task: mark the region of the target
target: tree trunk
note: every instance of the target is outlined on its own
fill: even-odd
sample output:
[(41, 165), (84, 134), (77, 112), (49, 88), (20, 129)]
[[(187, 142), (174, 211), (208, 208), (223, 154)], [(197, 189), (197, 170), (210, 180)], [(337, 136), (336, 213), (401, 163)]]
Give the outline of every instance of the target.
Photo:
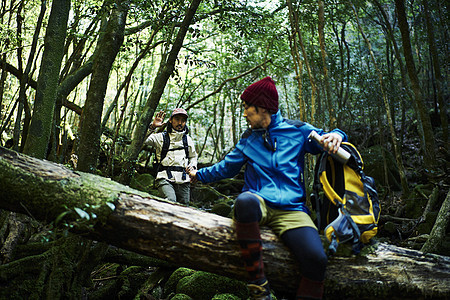
[[(92, 58), (89, 58), (85, 64), (64, 79), (59, 86), (57, 90), (57, 98), (61, 98), (63, 105), (77, 114), (81, 116), (81, 108), (75, 104), (68, 101), (64, 98), (72, 92), (76, 87), (76, 86), (92, 72)], [(16, 77), (20, 80), (23, 76), (27, 76), (22, 73), (16, 68), (7, 62), (4, 58), (0, 58), (0, 66), (6, 73), (10, 73)], [(27, 83), (31, 88), (37, 89), (37, 82), (30, 77), (26, 77)], [(4, 81), (1, 82), (4, 83)]]
[(110, 72), (115, 59), (119, 51), (124, 39), (124, 32), (127, 14), (129, 7), (129, 1), (116, 1), (109, 20), (105, 34), (101, 39), (98, 52), (93, 63), (93, 70), (87, 97), (83, 111), (80, 132), (80, 143), (78, 147), (78, 155), (79, 159), (78, 166), (79, 171), (92, 172), (96, 169), (97, 161), (100, 151), (100, 140), (102, 131), (101, 120), (105, 95), (107, 87)]
[[(30, 109), (26, 95), (26, 91), (28, 87), (27, 78), (32, 78), (31, 70), (36, 53), (37, 45), (43, 21), (45, 15), (47, 2), (42, 0), (40, 13), (37, 21), (36, 26), (26, 67), (24, 73), (24, 75), (20, 81), (19, 102), (24, 105), (25, 112), (25, 116), (22, 135), (21, 147), (22, 151), (25, 145), (31, 118), (31, 114)], [(22, 64), (20, 62), (20, 69)]]
[(40, 158), (45, 158), (50, 138), (53, 121), (53, 116), (56, 100), (56, 95), (64, 49), (68, 18), (71, 4), (71, 0), (62, 0), (60, 1), (53, 1), (45, 38), (45, 48), (43, 54), (37, 86), (33, 112), (29, 131), (24, 148), (24, 153)]
[[(0, 67), (2, 70), (0, 76), (0, 107), (3, 107), (3, 102), (5, 87), (5, 85), (8, 73), (7, 74), (5, 63), (4, 61), (6, 60), (6, 55), (5, 53), (1, 55), (0, 62)], [(0, 117), (3, 121), (5, 119), (3, 115), (1, 113), (1, 109), (0, 112)], [(1, 130), (0, 133), (1, 134), (2, 134)], [(6, 116), (6, 111), (5, 114)]]
[(441, 126), (443, 130), (443, 137), (444, 145), (447, 146), (448, 140), (448, 127), (447, 106), (443, 96), (443, 79), (441, 73), (439, 58), (436, 46), (434, 35), (434, 28), (430, 13), (428, 7), (428, 1), (422, 1), (424, 8), (427, 30), (427, 36), (430, 49), (432, 56), (433, 68), (435, 76), (437, 92), (437, 96), (439, 105), (439, 109), (441, 122)]
[[(234, 236), (231, 219), (165, 201), (151, 195), (134, 190), (105, 178), (87, 173), (71, 171), (60, 165), (26, 156), (0, 147), (0, 208), (30, 214), (37, 219), (51, 221), (58, 217), (71, 224), (79, 233), (89, 233), (90, 237), (126, 249), (170, 262), (177, 265), (245, 280), (246, 274), (240, 257), (238, 243)], [(330, 259), (326, 282), (326, 294), (329, 299), (337, 298), (384, 297), (421, 297), (430, 296), (443, 298), (450, 296), (450, 258), (442, 256), (424, 256), (422, 252), (404, 249), (386, 244), (380, 244), (365, 256), (347, 257), (335, 257)], [(268, 228), (262, 228), (263, 250), (267, 275), (274, 290), (295, 291), (300, 275), (293, 256), (274, 234)], [(86, 214), (80, 213), (82, 207)], [(76, 207), (79, 214), (73, 212)]]
[[(20, 135), (22, 120), (22, 115), (24, 107), (24, 101), (26, 101), (25, 96), (25, 90), (20, 88), (19, 91), (18, 104), (18, 108), (16, 114), (14, 125), (13, 134), (13, 150), (19, 151), (19, 145)], [(23, 71), (23, 67), (22, 56), (23, 55), (22, 26), (23, 22), (22, 13), (24, 3), (20, 2), (17, 10), (16, 17), (17, 25), (16, 34), (18, 42), (17, 52), (18, 68), (20, 72), (24, 75)], [(25, 76), (21, 76), (20, 83), (24, 82)]]
[(315, 123), (316, 111), (316, 99), (317, 89), (314, 76), (312, 72), (311, 68), (306, 51), (303, 41), (302, 35), (300, 31), (298, 17), (297, 13), (294, 8), (291, 0), (288, 0), (287, 2), (289, 9), (289, 13), (291, 17), (291, 25), (293, 29), (297, 34), (299, 40), (299, 44), (301, 49), (309, 79), (310, 79), (311, 89), (311, 116), (310, 120), (303, 120), (308, 121), (313, 124)]
[(318, 12), (319, 22), (318, 30), (319, 40), (320, 47), (322, 60), (325, 89), (326, 93), (325, 92), (326, 103), (328, 108), (329, 116), (329, 122), (327, 125), (331, 128), (336, 128), (337, 124), (337, 121), (334, 108), (331, 99), (331, 88), (329, 83), (328, 68), (327, 66), (328, 62), (325, 46), (324, 25), (325, 27), (324, 6), (324, 0), (319, 0), (318, 2), (319, 8)]
[(201, 0), (193, 0), (186, 14), (180, 27), (167, 59), (167, 61), (161, 61), (161, 63), (151, 91), (142, 113), (136, 125), (133, 135), (132, 142), (127, 152), (124, 164), (122, 170), (121, 182), (128, 184), (133, 176), (135, 168), (134, 163), (137, 159), (142, 147), (148, 127), (152, 119), (154, 113), (158, 105), (168, 80), (173, 72), (177, 58), (187, 32)]
[(429, 168), (434, 169), (436, 166), (436, 161), (434, 136), (428, 110), (422, 95), (413, 57), (411, 46), (409, 30), (405, 11), (404, 0), (395, 0), (395, 3), (397, 12), (400, 31), (402, 36), (403, 50), (408, 74), (410, 78), (416, 104), (423, 129), (425, 146), (424, 149), (424, 162)]
[(442, 244), (445, 239), (446, 231), (448, 224), (450, 220), (450, 192), (448, 192), (446, 198), (443, 203), (441, 207), (436, 221), (430, 234), (430, 236), (426, 243), (422, 247), (421, 251), (426, 253), (430, 253), (438, 251)]
[[(392, 43), (393, 48), (395, 57), (398, 61), (402, 84), (402, 88), (405, 92), (407, 96), (409, 101), (414, 101), (413, 96), (407, 82), (407, 76), (405, 68), (401, 57), (399, 47), (398, 49), (397, 41), (394, 35), (391, 24), (386, 12), (381, 4), (378, 0), (372, 0), (378, 8), (383, 18), (385, 27), (386, 27), (386, 32), (389, 39)], [(405, 97), (400, 96), (400, 103), (402, 116), (402, 120), (400, 141), (400, 145), (403, 145), (404, 134), (405, 130)]]
[[(339, 61), (340, 69), (338, 73), (339, 74), (334, 81), (336, 86), (338, 111), (342, 111), (345, 106), (350, 94), (350, 83), (349, 83), (351, 76), (349, 71), (350, 69), (350, 52), (348, 44), (346, 40), (346, 27), (347, 23), (341, 20), (341, 28), (342, 29), (338, 30), (338, 25), (334, 19), (334, 14), (332, 11), (331, 16), (331, 21), (333, 29), (335, 36), (335, 40), (338, 45), (339, 53)], [(336, 122), (338, 128), (342, 123), (342, 118), (343, 114), (337, 114), (337, 118)]]
[(27, 217), (21, 214), (16, 214), (15, 212), (11, 212), (5, 220), (6, 232), (8, 233), (5, 237), (1, 236), (2, 240), (2, 243), (0, 251), (0, 264), (10, 262), (12, 258), (15, 248), (19, 241), (24, 239), (25, 223)]
[[(299, 95), (298, 93), (299, 120), (307, 120), (306, 117), (307, 113), (306, 112), (305, 104), (303, 100), (302, 93), (302, 85), (303, 87), (302, 81), (303, 63), (299, 55), (299, 52), (295, 33), (292, 29), (293, 33), (289, 35), (290, 43), (290, 51), (293, 59), (294, 69), (296, 74), (295, 78), (297, 82), (298, 89)], [(293, 23), (291, 13), (290, 15), (291, 23)]]

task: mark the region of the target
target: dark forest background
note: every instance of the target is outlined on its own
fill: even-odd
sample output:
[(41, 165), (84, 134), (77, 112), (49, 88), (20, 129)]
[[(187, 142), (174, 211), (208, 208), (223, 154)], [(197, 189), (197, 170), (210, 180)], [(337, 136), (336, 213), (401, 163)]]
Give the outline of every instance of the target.
[[(97, 174), (148, 192), (154, 192), (144, 175), (152, 173), (153, 150), (142, 147), (155, 111), (164, 110), (169, 114), (174, 107), (184, 107), (189, 113), (188, 125), (199, 154), (200, 167), (219, 161), (232, 148), (246, 128), (239, 96), (248, 85), (268, 75), (275, 80), (280, 98), (280, 109), (285, 118), (303, 120), (323, 129), (340, 128), (348, 134), (350, 142), (358, 147), (364, 159), (366, 173), (375, 178), (382, 208), (379, 238), (408, 247), (449, 256), (448, 234), (433, 242), (430, 234), (443, 204), (449, 201), (448, 104), (449, 92), (449, 25), (448, 2), (436, 0), (301, 1), (183, 0), (162, 1), (130, 0), (90, 0), (28, 1), (0, 0), (0, 145), (31, 156), (56, 162), (78, 171)], [(0, 219), (1, 265), (6, 266), (15, 260), (17, 247), (32, 242), (57, 246), (65, 243), (69, 229), (40, 223), (26, 216), (2, 210)], [(311, 184), (315, 158), (309, 157), (306, 174)], [(192, 202), (193, 206), (209, 210), (214, 204)], [(49, 294), (42, 290), (38, 297)], [(215, 190), (227, 194), (230, 190)], [(448, 231), (448, 220), (443, 231)]]

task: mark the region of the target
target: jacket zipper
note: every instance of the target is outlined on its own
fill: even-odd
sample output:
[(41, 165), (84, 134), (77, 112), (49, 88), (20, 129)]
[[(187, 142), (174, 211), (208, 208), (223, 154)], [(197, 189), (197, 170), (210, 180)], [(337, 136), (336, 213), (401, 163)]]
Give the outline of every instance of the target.
[(277, 154), (276, 149), (277, 151), (277, 140), (278, 139), (274, 138), (274, 151), (275, 161), (275, 165), (278, 169), (278, 160), (276, 158)]
[[(278, 168), (277, 149), (277, 139), (275, 136), (274, 141), (274, 147), (273, 157), (275, 168)], [(282, 198), (281, 191), (280, 182), (278, 178), (273, 178), (276, 180), (277, 192), (278, 204), (280, 204), (282, 200), (280, 199)]]

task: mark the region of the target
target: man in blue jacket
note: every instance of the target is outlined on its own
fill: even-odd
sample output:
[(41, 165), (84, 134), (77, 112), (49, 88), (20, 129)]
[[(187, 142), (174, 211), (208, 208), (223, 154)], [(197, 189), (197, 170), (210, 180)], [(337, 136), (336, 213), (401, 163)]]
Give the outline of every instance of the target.
[[(221, 161), (212, 166), (198, 170), (189, 170), (192, 182), (198, 180), (204, 183), (208, 183), (236, 176), (245, 164), (245, 183), (241, 194), (237, 197), (234, 208), (234, 217), (236, 233), (245, 267), (250, 277), (249, 288), (252, 299), (271, 299), (269, 285), (264, 273), (262, 254), (262, 242), (260, 234), (260, 225), (268, 225), (283, 241), (298, 259), (302, 275), (297, 293), (297, 299), (321, 299), (323, 294), (323, 284), (327, 262), (327, 257), (324, 251), (317, 229), (310, 217), (308, 209), (305, 204), (304, 159), (306, 153), (317, 154), (324, 150), (335, 154), (342, 141), (346, 141), (347, 137), (345, 133), (337, 129), (327, 133), (306, 123), (283, 119), (278, 108), (278, 94), (274, 82), (269, 76), (247, 87), (241, 96), (244, 108), (244, 115), (250, 127), (242, 136), (235, 148)], [(318, 132), (324, 143), (323, 149), (308, 138), (312, 130)]]

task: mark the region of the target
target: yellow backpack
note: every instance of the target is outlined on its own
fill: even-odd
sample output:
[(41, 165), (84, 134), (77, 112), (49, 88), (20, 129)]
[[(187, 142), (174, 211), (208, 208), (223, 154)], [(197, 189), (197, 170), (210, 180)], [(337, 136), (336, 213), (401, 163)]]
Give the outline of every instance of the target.
[(330, 243), (328, 251), (330, 255), (335, 254), (339, 244), (351, 241), (353, 246), (353, 252), (358, 254), (364, 245), (370, 243), (371, 239), (377, 234), (380, 212), (380, 208), (378, 196), (373, 178), (365, 175), (363, 171), (364, 164), (361, 156), (356, 147), (349, 143), (344, 142), (340, 145), (343, 149), (350, 153), (350, 157), (347, 162), (343, 164), (324, 151), (318, 158), (315, 169), (312, 203), (313, 207), (316, 212), (316, 225), (325, 235)]

